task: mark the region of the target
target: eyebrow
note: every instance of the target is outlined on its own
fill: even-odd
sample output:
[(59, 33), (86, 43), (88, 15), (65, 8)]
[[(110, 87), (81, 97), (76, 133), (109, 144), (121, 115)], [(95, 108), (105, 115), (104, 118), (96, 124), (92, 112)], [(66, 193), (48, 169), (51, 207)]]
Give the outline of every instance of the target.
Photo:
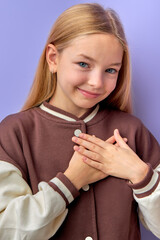
[(78, 56), (84, 57), (85, 58), (94, 62), (96, 62), (96, 60), (84, 54), (79, 54)]
[[(96, 62), (96, 60), (84, 54), (79, 54), (78, 56), (84, 57), (86, 59), (91, 61)], [(121, 66), (122, 64), (122, 62), (116, 62), (118, 63), (113, 63), (109, 65), (112, 66), (114, 65), (115, 66)]]

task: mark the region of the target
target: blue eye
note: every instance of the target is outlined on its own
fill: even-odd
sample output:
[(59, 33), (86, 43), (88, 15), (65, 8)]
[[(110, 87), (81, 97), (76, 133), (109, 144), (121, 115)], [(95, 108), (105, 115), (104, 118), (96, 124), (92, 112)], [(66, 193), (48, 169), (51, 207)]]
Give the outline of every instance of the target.
[(79, 62), (78, 64), (83, 68), (87, 68), (88, 66), (88, 64), (84, 62)]
[(110, 68), (105, 71), (112, 74), (113, 74), (117, 72), (118, 71), (112, 68)]

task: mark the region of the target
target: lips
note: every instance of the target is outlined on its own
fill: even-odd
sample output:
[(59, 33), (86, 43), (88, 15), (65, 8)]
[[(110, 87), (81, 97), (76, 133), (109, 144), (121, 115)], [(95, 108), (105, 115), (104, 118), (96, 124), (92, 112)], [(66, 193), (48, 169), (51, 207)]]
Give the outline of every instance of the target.
[(88, 91), (78, 88), (78, 89), (82, 95), (88, 98), (96, 98), (100, 96), (100, 94)]

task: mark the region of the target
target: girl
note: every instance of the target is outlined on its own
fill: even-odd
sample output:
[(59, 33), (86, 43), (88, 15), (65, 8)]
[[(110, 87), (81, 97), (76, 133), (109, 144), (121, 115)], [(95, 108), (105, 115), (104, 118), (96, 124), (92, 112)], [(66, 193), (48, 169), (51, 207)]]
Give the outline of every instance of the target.
[(144, 225), (160, 238), (160, 186), (159, 182), (160, 158), (160, 151), (158, 143), (151, 134), (138, 119), (131, 115), (130, 86), (130, 68), (128, 48), (124, 32), (119, 19), (113, 10), (104, 10), (99, 4), (81, 4), (72, 7), (64, 12), (57, 20), (52, 29), (41, 57), (32, 88), (29, 96), (21, 112), (7, 117), (0, 125), (0, 239), (8, 239), (44, 240), (48, 239), (105, 240), (136, 240), (140, 239), (138, 216), (137, 209), (140, 218)]

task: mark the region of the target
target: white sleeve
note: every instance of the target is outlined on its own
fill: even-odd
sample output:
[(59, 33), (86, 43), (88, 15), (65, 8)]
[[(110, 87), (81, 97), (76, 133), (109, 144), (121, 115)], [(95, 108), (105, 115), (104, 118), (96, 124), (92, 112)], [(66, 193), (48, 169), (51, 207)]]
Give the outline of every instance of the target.
[[(74, 197), (70, 191), (61, 180), (56, 177), (51, 180), (55, 182), (53, 187), (49, 184), (51, 183), (42, 182), (38, 184), (39, 191), (34, 195), (33, 195), (29, 186), (23, 178), (21, 173), (18, 168), (11, 164), (0, 160), (0, 239), (6, 239), (19, 240), (23, 239), (28, 240), (46, 240), (53, 236), (63, 222), (66, 216), (68, 211), (66, 208), (66, 200), (69, 203), (74, 200)], [(60, 182), (62, 186), (56, 185), (56, 182)], [(54, 186), (58, 189), (58, 191), (54, 190)]]
[(148, 173), (148, 174), (144, 180), (144, 181), (139, 184), (134, 184), (132, 185), (134, 197), (139, 207), (139, 217), (143, 225), (148, 229), (157, 237), (160, 239), (160, 165), (157, 166), (155, 170), (153, 170), (150, 165), (150, 169)]

